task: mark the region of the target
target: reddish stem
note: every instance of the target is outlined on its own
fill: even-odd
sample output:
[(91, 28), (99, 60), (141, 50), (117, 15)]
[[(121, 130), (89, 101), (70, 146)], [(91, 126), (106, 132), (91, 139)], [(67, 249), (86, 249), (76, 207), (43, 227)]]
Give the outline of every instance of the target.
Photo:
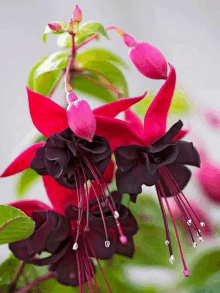
[(76, 49), (75, 44), (75, 34), (72, 33), (71, 35), (72, 37), (72, 44), (71, 55), (70, 55), (68, 63), (66, 68), (65, 77), (66, 88), (67, 92), (70, 92), (72, 90), (71, 86), (70, 86), (68, 81), (69, 77), (69, 75), (71, 68), (72, 65), (75, 57), (75, 53)]
[[(95, 34), (86, 40), (84, 41), (80, 44), (75, 47), (75, 49), (76, 51), (83, 46), (87, 44), (91, 41), (97, 38), (97, 36), (98, 38), (100, 34), (96, 33), (98, 34)], [(111, 30), (117, 30), (124, 31), (120, 28), (115, 26), (111, 26), (109, 27), (108, 27), (105, 29), (106, 31)]]

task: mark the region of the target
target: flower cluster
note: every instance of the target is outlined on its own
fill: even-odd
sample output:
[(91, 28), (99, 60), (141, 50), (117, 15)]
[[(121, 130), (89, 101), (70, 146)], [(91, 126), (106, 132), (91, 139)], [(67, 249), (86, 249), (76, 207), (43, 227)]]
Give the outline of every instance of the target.
[[(35, 231), (29, 238), (9, 244), (9, 247), (16, 257), (34, 265), (49, 265), (49, 271), (53, 272), (58, 281), (66, 285), (83, 286), (87, 281), (91, 292), (93, 292), (93, 278), (96, 286), (94, 258), (104, 276), (98, 259), (110, 259), (115, 253), (132, 257), (135, 249), (133, 237), (138, 232), (138, 225), (131, 211), (121, 203), (123, 194), (128, 193), (131, 201), (135, 203), (139, 194), (142, 193), (142, 185), (155, 186), (163, 218), (165, 230), (165, 243), (169, 248), (171, 264), (174, 258), (165, 206), (167, 206), (174, 228), (186, 277), (190, 274), (185, 262), (176, 225), (168, 199), (170, 197), (174, 198), (184, 221), (187, 225), (195, 248), (196, 244), (192, 230), (196, 230), (202, 242), (202, 236), (199, 227), (206, 225), (199, 218), (182, 191), (190, 180), (191, 172), (185, 165), (200, 167), (199, 155), (193, 143), (180, 140), (188, 132), (182, 129), (183, 124), (180, 119), (166, 132), (167, 117), (175, 88), (176, 74), (174, 67), (167, 63), (160, 51), (148, 43), (136, 41), (133, 37), (118, 29), (125, 43), (130, 49), (130, 58), (140, 72), (147, 77), (155, 79), (165, 79), (164, 83), (146, 112), (143, 125), (138, 116), (129, 108), (143, 99), (146, 93), (141, 96), (122, 98), (92, 110), (87, 102), (78, 98), (68, 84), (69, 64), (66, 70), (67, 109), (63, 108), (47, 97), (27, 88), (31, 118), (36, 128), (46, 137), (46, 141), (35, 143), (24, 151), (6, 168), (1, 177), (11, 176), (30, 167), (42, 176), (45, 188), (52, 207), (37, 200), (23, 200), (9, 204), (22, 210), (35, 221)], [(74, 11), (71, 24), (82, 21), (82, 13), (78, 6)], [(108, 184), (116, 179), (117, 190), (111, 191)], [(61, 28), (55, 22), (48, 27), (55, 31)], [(121, 111), (125, 116), (124, 120), (115, 118)], [(47, 252), (51, 255), (42, 259), (41, 252)], [(74, 57), (74, 51), (70, 58), (70, 64)], [(117, 164), (116, 174), (114, 171)]]

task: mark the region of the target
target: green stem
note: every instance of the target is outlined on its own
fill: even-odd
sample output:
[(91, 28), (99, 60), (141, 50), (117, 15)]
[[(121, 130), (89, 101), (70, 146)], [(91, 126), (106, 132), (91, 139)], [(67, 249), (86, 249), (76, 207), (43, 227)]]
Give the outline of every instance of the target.
[(15, 290), (16, 283), (24, 267), (25, 263), (24, 261), (20, 261), (17, 267), (14, 275), (9, 285), (9, 293), (13, 293)]
[(50, 271), (48, 272), (44, 275), (36, 279), (32, 282), (26, 285), (21, 289), (15, 292), (18, 293), (25, 293), (27, 292), (34, 287), (38, 285), (42, 282), (50, 278), (54, 278), (55, 277), (55, 273)]

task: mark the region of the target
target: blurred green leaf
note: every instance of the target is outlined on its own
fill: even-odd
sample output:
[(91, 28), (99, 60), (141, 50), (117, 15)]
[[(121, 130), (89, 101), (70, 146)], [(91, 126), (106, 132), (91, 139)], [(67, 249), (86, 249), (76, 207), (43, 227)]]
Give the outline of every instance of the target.
[(40, 176), (33, 170), (29, 168), (29, 169), (24, 170), (17, 180), (16, 189), (17, 198), (24, 198), (25, 194), (40, 178)]
[(38, 76), (38, 77), (34, 79), (34, 91), (35, 91), (43, 95), (48, 96), (56, 85), (62, 75), (62, 72), (59, 70), (54, 70), (56, 71), (46, 72)]
[(197, 285), (193, 290), (192, 288), (191, 293), (219, 293), (220, 291), (220, 272), (213, 274), (208, 280), (207, 279), (199, 289)]
[(35, 78), (44, 73), (47, 72), (58, 70), (62, 70), (62, 69), (66, 68), (68, 61), (69, 53), (67, 52), (59, 51), (50, 55), (36, 68), (34, 76), (35, 76)]
[(11, 254), (0, 266), (0, 286), (5, 284), (9, 284), (14, 274), (19, 263), (19, 260), (17, 259)]
[(79, 288), (77, 287), (67, 286), (60, 284), (57, 280), (53, 278), (54, 279), (50, 279), (43, 282), (38, 286), (38, 290), (39, 288), (40, 292), (49, 293), (51, 292), (56, 293), (61, 293), (59, 292), (66, 293), (70, 293), (74, 292), (78, 293), (79, 292)]
[(189, 279), (183, 281), (183, 285), (199, 285), (199, 286), (205, 283), (208, 278), (214, 273), (219, 272), (220, 266), (220, 251), (219, 249), (217, 250), (213, 250), (203, 254), (201, 257), (194, 261), (194, 262), (190, 271), (190, 278), (187, 278)]
[[(120, 69), (113, 64), (107, 61), (103, 61), (91, 60), (83, 59), (85, 60), (81, 60), (81, 64), (82, 68), (83, 69), (87, 71), (92, 70), (93, 74), (97, 72), (97, 76), (99, 76), (98, 72), (99, 73), (100, 73), (107, 77), (118, 90), (122, 92), (125, 96), (128, 96), (128, 89), (126, 80), (123, 74)], [(108, 82), (104, 81), (102, 81), (106, 83)]]
[(85, 61), (83, 60), (87, 60), (87, 62), (91, 60), (104, 61), (109, 61), (115, 63), (116, 63), (126, 69), (128, 69), (129, 68), (125, 61), (123, 60), (117, 55), (109, 50), (108, 50), (104, 48), (92, 48), (90, 49), (84, 50), (80, 52), (77, 52), (76, 56), (76, 60), (80, 63)]
[(35, 226), (34, 221), (25, 214), (25, 213), (18, 209), (11, 206), (0, 205), (0, 244), (9, 243), (11, 243), (28, 237), (33, 233)]
[(86, 39), (97, 33), (109, 39), (108, 35), (105, 29), (101, 23), (99, 22), (92, 21), (84, 23), (81, 27), (80, 25), (80, 27), (76, 34), (75, 41), (77, 45), (84, 41)]
[[(179, 114), (189, 114), (190, 112), (190, 103), (188, 99), (183, 90), (177, 89), (174, 94), (169, 112), (170, 115), (175, 114), (173, 115)], [(135, 111), (139, 114), (142, 119), (143, 119), (148, 108), (156, 94), (151, 92), (149, 92), (145, 98), (134, 106)]]
[(63, 34), (59, 36), (57, 40), (57, 44), (60, 48), (64, 49), (68, 49), (72, 47), (72, 38), (70, 34), (68, 33), (63, 33)]
[[(47, 25), (44, 32), (41, 37), (44, 43), (46, 43), (47, 35), (50, 34), (61, 34), (65, 31), (63, 30), (61, 30), (58, 32), (51, 30), (48, 25)], [(63, 29), (67, 27), (67, 25), (62, 21), (54, 21), (57, 23), (61, 25)]]
[[(102, 87), (102, 86), (96, 84), (90, 80), (89, 80), (84, 77), (79, 75), (75, 75), (71, 84), (74, 90), (75, 91), (81, 93), (88, 94), (86, 95), (92, 96), (105, 102), (115, 101), (115, 94), (111, 91)], [(95, 75), (90, 75), (94, 78), (95, 77), (96, 79)], [(98, 77), (97, 80), (99, 80)]]
[(39, 61), (38, 61), (34, 64), (29, 73), (27, 85), (30, 89), (34, 90), (34, 84), (35, 72), (40, 65), (49, 57), (47, 56), (42, 57)]

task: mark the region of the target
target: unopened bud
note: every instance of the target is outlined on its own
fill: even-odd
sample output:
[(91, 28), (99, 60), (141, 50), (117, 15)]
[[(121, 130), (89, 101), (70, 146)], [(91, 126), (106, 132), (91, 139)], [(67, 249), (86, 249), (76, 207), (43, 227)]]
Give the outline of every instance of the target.
[(75, 93), (71, 91), (72, 92), (68, 92), (66, 95), (66, 100), (68, 104), (77, 100), (78, 100), (78, 98)]
[(51, 22), (53, 23), (48, 23), (49, 28), (54, 31), (59, 32), (61, 29), (62, 31), (62, 28), (60, 24), (55, 22)]
[(123, 36), (124, 43), (130, 48), (135, 46), (136, 45), (136, 41), (131, 35), (124, 33)]
[(76, 22), (81, 22), (82, 20), (82, 12), (78, 5), (76, 5), (73, 10), (73, 21)]

